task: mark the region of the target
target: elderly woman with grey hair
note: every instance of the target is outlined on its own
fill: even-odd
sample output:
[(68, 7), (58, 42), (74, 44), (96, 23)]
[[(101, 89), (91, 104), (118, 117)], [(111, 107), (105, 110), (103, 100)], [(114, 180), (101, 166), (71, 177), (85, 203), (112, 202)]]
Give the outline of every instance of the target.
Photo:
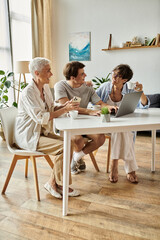
[[(57, 198), (62, 198), (62, 191), (63, 169), (63, 139), (53, 133), (53, 119), (58, 117), (67, 112), (71, 110), (77, 110), (79, 107), (79, 103), (72, 102), (72, 100), (60, 106), (54, 106), (52, 95), (49, 86), (49, 80), (52, 75), (51, 70), (50, 63), (49, 59), (37, 57), (32, 60), (29, 65), (29, 70), (33, 77), (29, 84), (23, 91), (21, 95), (20, 102), (18, 108), (18, 114), (16, 118), (14, 132), (14, 142), (19, 148), (34, 151), (39, 151), (45, 154), (48, 154), (54, 162), (54, 166), (49, 180), (44, 186), (47, 191), (53, 196)], [(69, 196), (78, 196), (79, 192), (70, 188), (69, 189)], [(70, 185), (71, 183), (71, 174), (70, 176)]]

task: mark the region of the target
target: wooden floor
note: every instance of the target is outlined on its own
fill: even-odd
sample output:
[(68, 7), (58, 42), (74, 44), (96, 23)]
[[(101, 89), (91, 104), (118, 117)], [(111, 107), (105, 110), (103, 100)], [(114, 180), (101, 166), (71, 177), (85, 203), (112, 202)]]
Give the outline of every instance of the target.
[[(150, 239), (148, 240), (160, 239), (160, 138), (157, 138), (156, 153), (156, 172), (152, 174), (150, 170), (151, 148), (151, 138), (146, 136), (138, 136), (136, 140), (136, 156), (139, 167), (137, 172), (139, 179), (139, 184), (135, 185), (128, 182), (123, 168), (123, 162), (119, 162), (119, 180), (117, 184), (112, 184), (107, 180), (109, 175), (105, 173), (106, 162), (107, 144), (105, 143), (98, 152), (96, 158), (100, 168), (101, 172), (97, 173), (94, 169), (88, 156), (85, 158), (87, 166), (87, 171), (73, 177), (73, 187), (81, 191), (81, 196), (76, 198), (69, 198), (69, 215), (66, 217), (62, 217), (62, 201), (52, 197), (47, 193), (43, 187), (44, 183), (47, 181), (50, 174), (50, 169), (48, 165), (42, 158), (37, 161), (41, 201), (37, 203), (31, 165), (31, 162), (29, 166), (29, 175), (28, 179), (24, 179), (24, 161), (19, 162), (14, 173), (5, 195), (0, 195), (0, 239), (5, 240), (26, 240), (24, 239), (45, 240), (60, 240), (64, 239), (75, 240), (81, 239), (94, 240), (102, 240), (106, 239), (113, 240), (131, 240)], [(0, 190), (2, 189), (12, 156), (7, 150), (4, 142), (0, 139)]]

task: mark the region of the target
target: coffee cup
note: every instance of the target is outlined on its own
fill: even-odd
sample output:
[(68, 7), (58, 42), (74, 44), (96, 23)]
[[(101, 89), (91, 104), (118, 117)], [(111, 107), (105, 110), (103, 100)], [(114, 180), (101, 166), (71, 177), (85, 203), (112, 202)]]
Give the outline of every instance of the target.
[(72, 119), (76, 119), (78, 116), (78, 111), (76, 110), (71, 110), (73, 111), (69, 111), (69, 115), (71, 118)]
[(100, 110), (101, 108), (101, 106), (99, 105), (94, 105), (93, 108), (95, 110)]
[(133, 90), (135, 89), (136, 85), (136, 83), (130, 82), (128, 82), (127, 85), (128, 85), (128, 89)]

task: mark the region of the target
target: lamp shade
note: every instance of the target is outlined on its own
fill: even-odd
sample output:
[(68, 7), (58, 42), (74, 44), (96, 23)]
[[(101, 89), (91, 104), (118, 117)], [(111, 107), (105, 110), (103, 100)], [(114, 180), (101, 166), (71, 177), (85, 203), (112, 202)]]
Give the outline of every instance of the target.
[(16, 61), (15, 68), (15, 70), (14, 68), (15, 73), (21, 73), (26, 74), (24, 73), (29, 73), (29, 69), (28, 64), (29, 66), (29, 61)]

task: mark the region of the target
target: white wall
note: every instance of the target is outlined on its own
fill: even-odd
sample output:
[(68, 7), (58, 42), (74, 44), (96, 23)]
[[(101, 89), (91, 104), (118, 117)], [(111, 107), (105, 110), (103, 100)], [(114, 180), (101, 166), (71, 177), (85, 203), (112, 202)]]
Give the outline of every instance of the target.
[(117, 65), (121, 63), (126, 63), (130, 65), (134, 72), (133, 81), (138, 81), (143, 84), (145, 93), (155, 93), (160, 92), (160, 48), (146, 49), (135, 49), (125, 50), (109, 51), (105, 52), (100, 50), (108, 47), (108, 42), (109, 34), (112, 33), (113, 38), (112, 45), (119, 45), (123, 42), (130, 41), (135, 36), (143, 38), (145, 37), (152, 38), (160, 32), (160, 0), (152, 0), (154, 1), (146, 0), (53, 0), (53, 36), (55, 45), (54, 50), (56, 73), (57, 82), (58, 81), (64, 78), (62, 73), (64, 65), (69, 61), (69, 34), (76, 32), (91, 32), (91, 61), (82, 62), (86, 65), (85, 69), (87, 76), (86, 80), (92, 79), (95, 76), (104, 77)]

